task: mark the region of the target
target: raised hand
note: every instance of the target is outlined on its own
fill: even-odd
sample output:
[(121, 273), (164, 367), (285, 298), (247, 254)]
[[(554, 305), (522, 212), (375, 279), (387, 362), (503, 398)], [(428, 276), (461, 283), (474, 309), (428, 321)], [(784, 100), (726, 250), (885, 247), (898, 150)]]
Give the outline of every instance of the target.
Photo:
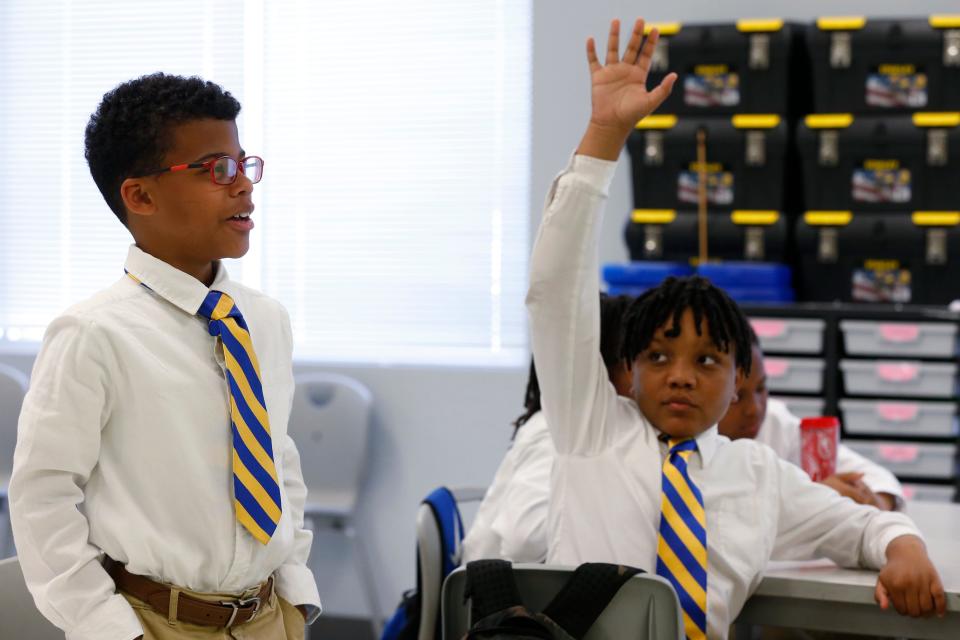
[(676, 74), (670, 73), (654, 90), (648, 91), (646, 85), (653, 53), (659, 34), (655, 28), (643, 41), (644, 20), (637, 19), (625, 52), (621, 58), (619, 51), (620, 24), (618, 20), (612, 20), (608, 41), (605, 64), (601, 65), (598, 59), (593, 38), (587, 40), (587, 57), (591, 73), (592, 111), (587, 131), (578, 149), (578, 153), (616, 161), (623, 145), (637, 122), (654, 111), (669, 95), (676, 80)]

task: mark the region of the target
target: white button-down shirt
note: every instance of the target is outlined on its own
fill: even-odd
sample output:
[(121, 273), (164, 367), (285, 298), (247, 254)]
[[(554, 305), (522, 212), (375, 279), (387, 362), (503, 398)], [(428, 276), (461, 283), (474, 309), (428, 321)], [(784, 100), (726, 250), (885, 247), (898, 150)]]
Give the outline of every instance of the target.
[(49, 325), (33, 371), (30, 388), (23, 405), (9, 493), (15, 539), (25, 578), (41, 612), (73, 640), (128, 640), (144, 633), (135, 615), (99, 562), (101, 551), (126, 565), (129, 571), (198, 592), (237, 594), (275, 575), (277, 594), (291, 602), (311, 607), (311, 620), (319, 613), (320, 602), (315, 581), (306, 563), (313, 535), (302, 526), (306, 493), (296, 449), (286, 430), (293, 396), (292, 340), (288, 314), (278, 302), (228, 279), (225, 268), (219, 264), (212, 288), (231, 295), (248, 324), (258, 360), (271, 427), (283, 514), (268, 545), (260, 544), (236, 521), (232, 491), (232, 443), (222, 346), (208, 331), (208, 320), (195, 315), (209, 290), (198, 280), (132, 246), (125, 266), (149, 290), (124, 275), (112, 286), (68, 310)]
[[(801, 434), (800, 427), (801, 419), (790, 412), (786, 404), (778, 399), (769, 397), (765, 417), (756, 439), (772, 448), (784, 459), (800, 467)], [(859, 454), (841, 443), (837, 449), (836, 473), (863, 473), (863, 483), (874, 493), (887, 493), (895, 498), (897, 508), (902, 508), (904, 504), (902, 486), (893, 473)]]
[(489, 488), (478, 510), (470, 530), (463, 542), (463, 563), (484, 558), (500, 558), (518, 562), (543, 562), (546, 557), (547, 514), (550, 474), (555, 452), (543, 412), (537, 412), (519, 428), (511, 447), (503, 459)]
[[(660, 512), (662, 462), (667, 450), (656, 428), (647, 421), (634, 401), (617, 396), (599, 352), (598, 229), (615, 163), (575, 155), (568, 169), (553, 183), (533, 252), (527, 305), (545, 415), (558, 453), (551, 478), (548, 563), (573, 565), (589, 561), (622, 563), (655, 572)], [(885, 548), (896, 536), (919, 533), (906, 516), (856, 504), (830, 489), (814, 483), (797, 467), (778, 458), (772, 449), (750, 440), (732, 441), (718, 434), (715, 425), (697, 437), (698, 451), (688, 462), (689, 474), (704, 496), (708, 555), (708, 638), (725, 638), (729, 626), (759, 582), (769, 558), (780, 549), (789, 548), (796, 557), (827, 557), (842, 565), (878, 568), (885, 562)]]

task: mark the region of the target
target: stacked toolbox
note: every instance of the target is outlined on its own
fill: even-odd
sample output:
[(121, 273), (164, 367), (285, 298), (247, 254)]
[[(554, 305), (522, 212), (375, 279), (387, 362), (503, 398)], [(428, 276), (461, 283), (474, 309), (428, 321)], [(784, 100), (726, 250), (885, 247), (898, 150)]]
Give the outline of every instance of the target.
[(772, 395), (790, 394), (784, 399), (795, 416), (840, 415), (844, 444), (894, 472), (904, 484), (907, 499), (948, 501), (958, 495), (957, 365), (957, 342), (960, 314), (929, 307), (893, 308), (887, 305), (805, 304), (788, 307), (745, 307), (767, 357), (768, 384)]
[(860, 17), (823, 17), (808, 29), (807, 42), (814, 73), (815, 113), (849, 113), (885, 115), (893, 111), (937, 111), (953, 108), (960, 102), (960, 16), (935, 15), (925, 19), (877, 20)]
[(867, 20), (863, 18), (822, 18), (808, 29), (807, 40), (814, 73), (815, 113), (798, 124), (797, 143), (802, 162), (806, 213), (798, 220), (796, 230), (799, 282), (802, 299), (817, 301), (886, 302), (945, 305), (960, 295), (946, 284), (960, 279), (960, 190), (956, 186), (960, 171), (960, 16), (933, 16), (924, 20)]
[(709, 214), (709, 255), (714, 259), (782, 262), (788, 257), (791, 224), (784, 212), (787, 202), (795, 202), (799, 195), (790, 179), (794, 165), (789, 150), (792, 125), (787, 116), (809, 93), (802, 81), (804, 48), (798, 43), (803, 30), (777, 20), (743, 20), (733, 24), (707, 25), (654, 24), (661, 32), (649, 83), (655, 86), (670, 70), (679, 73), (676, 87), (658, 113), (641, 121), (627, 143), (632, 162), (634, 210), (624, 230), (631, 260), (690, 260), (698, 256), (697, 219), (700, 168), (697, 157), (697, 131), (706, 133), (707, 160), (705, 168)]

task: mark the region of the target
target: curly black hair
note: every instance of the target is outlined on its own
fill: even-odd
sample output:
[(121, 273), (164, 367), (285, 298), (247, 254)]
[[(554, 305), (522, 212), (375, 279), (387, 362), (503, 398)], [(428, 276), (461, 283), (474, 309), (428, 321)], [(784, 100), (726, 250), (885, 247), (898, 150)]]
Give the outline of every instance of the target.
[(710, 338), (720, 351), (728, 354), (733, 349), (736, 367), (748, 376), (752, 366), (751, 347), (751, 326), (739, 306), (722, 290), (701, 276), (669, 277), (658, 286), (645, 292), (635, 300), (625, 314), (621, 355), (627, 362), (632, 362), (650, 345), (657, 330), (664, 329), (666, 337), (675, 337), (680, 334), (681, 320), (687, 308), (692, 311), (697, 334), (702, 335), (702, 324), (706, 321)]
[[(609, 373), (621, 360), (622, 324), (625, 312), (629, 307), (633, 299), (627, 295), (611, 296), (600, 292), (600, 352), (605, 365)], [(524, 397), (524, 406), (525, 412), (514, 421), (515, 432), (542, 408), (539, 384), (535, 364), (531, 358), (528, 382)]]
[(151, 170), (161, 163), (171, 144), (171, 130), (173, 126), (197, 119), (235, 120), (242, 106), (231, 94), (215, 83), (200, 78), (154, 73), (123, 83), (106, 93), (87, 124), (85, 134), (85, 156), (93, 179), (110, 208), (123, 224), (127, 226), (127, 214), (120, 192), (120, 187), (124, 180)]

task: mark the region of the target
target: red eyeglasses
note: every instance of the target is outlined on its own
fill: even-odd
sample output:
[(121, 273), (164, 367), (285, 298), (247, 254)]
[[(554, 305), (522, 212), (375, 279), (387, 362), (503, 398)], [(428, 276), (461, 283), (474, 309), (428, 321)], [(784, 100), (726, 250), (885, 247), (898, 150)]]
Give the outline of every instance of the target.
[(254, 184), (258, 183), (262, 178), (264, 162), (262, 158), (255, 156), (248, 156), (239, 162), (235, 159), (225, 155), (200, 163), (190, 163), (177, 165), (148, 172), (139, 177), (143, 177), (162, 173), (204, 168), (209, 169), (211, 180), (217, 185), (229, 185), (235, 182), (238, 175), (241, 171)]

